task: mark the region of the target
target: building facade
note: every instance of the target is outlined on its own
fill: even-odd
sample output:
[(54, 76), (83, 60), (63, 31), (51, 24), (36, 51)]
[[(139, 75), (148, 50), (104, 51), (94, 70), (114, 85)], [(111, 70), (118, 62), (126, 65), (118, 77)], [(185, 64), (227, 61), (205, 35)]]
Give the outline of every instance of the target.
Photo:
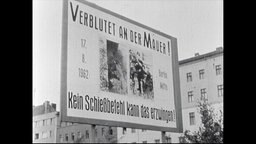
[[(92, 125), (75, 123), (67, 122), (61, 122), (60, 119), (59, 112), (56, 111), (56, 106), (55, 104), (51, 104), (47, 101), (42, 105), (33, 107), (33, 143), (90, 143), (94, 142), (99, 143), (113, 143), (117, 142), (117, 128), (113, 127), (103, 126), (95, 126), (95, 129), (92, 129)], [(94, 136), (93, 134), (94, 131)]]
[[(201, 124), (201, 120), (198, 107), (197, 109), (198, 102), (207, 101), (214, 109), (218, 117), (223, 113), (223, 93), (224, 89), (223, 80), (223, 48), (219, 46), (215, 51), (200, 55), (197, 52), (194, 57), (179, 61), (180, 84), (182, 107), (183, 131), (188, 130), (192, 132), (198, 130)], [(124, 128), (117, 128), (119, 142), (144, 143), (162, 143), (161, 132), (157, 131), (143, 130), (138, 129), (134, 130), (125, 128), (127, 132), (125, 132)], [(168, 143), (180, 143), (180, 136), (182, 136), (182, 133), (173, 133), (167, 132), (166, 134)]]
[(180, 83), (182, 102), (183, 126), (184, 130), (196, 131), (201, 124), (201, 120), (198, 107), (197, 109), (198, 102), (207, 101), (215, 109), (215, 113), (220, 114), (220, 109), (223, 113), (223, 48), (217, 48), (216, 51), (211, 52), (203, 55), (196, 54), (195, 57), (183, 60), (179, 62), (180, 72)]
[(59, 124), (59, 118), (58, 120), (59, 114), (56, 110), (56, 104), (50, 104), (50, 102), (48, 100), (41, 105), (37, 106), (33, 106), (33, 143), (47, 143), (56, 142), (57, 140), (57, 128)]
[(57, 131), (58, 121), (58, 117), (59, 113), (57, 112), (49, 112), (44, 114), (33, 116), (33, 143), (48, 143), (55, 142), (57, 137), (58, 132)]

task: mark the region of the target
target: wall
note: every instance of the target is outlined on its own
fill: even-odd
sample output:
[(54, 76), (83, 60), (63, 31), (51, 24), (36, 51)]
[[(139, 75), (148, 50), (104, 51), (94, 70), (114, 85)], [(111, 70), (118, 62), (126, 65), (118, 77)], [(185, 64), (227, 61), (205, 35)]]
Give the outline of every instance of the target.
[[(200, 89), (205, 88), (207, 93), (208, 99), (209, 102), (214, 103), (222, 102), (223, 101), (223, 97), (218, 97), (217, 85), (222, 84), (223, 84), (223, 55), (218, 55), (218, 57), (215, 56), (210, 59), (209, 58), (194, 62), (193, 62), (186, 64), (180, 66), (180, 78), (181, 88), (182, 104), (182, 108), (184, 109), (194, 107), (197, 103), (198, 100), (200, 100), (201, 94)], [(195, 102), (189, 103), (188, 100), (188, 91), (193, 91), (194, 101)], [(216, 75), (216, 73), (215, 66), (220, 64), (222, 69), (222, 74), (220, 75)], [(199, 79), (199, 70), (204, 68), (205, 72), (204, 79)], [(189, 72), (192, 72), (192, 82), (187, 82), (187, 75), (185, 75)]]

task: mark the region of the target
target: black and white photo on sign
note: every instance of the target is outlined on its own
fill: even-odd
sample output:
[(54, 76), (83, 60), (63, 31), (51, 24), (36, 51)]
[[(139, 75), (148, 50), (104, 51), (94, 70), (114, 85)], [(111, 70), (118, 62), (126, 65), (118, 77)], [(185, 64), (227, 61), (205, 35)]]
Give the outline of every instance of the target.
[(114, 93), (126, 95), (128, 93), (127, 80), (127, 64), (125, 54), (125, 49), (120, 47), (118, 43), (108, 40), (99, 39), (100, 53), (100, 88), (102, 91), (106, 91)]
[(140, 97), (146, 99), (154, 99), (153, 78), (153, 57), (151, 53), (147, 51), (143, 51), (138, 48), (134, 48), (130, 46), (123, 44), (118, 43), (104, 38), (99, 38), (100, 62), (100, 90), (119, 94), (126, 95), (129, 93), (130, 96), (135, 96)]
[(129, 81), (130, 85), (130, 91), (132, 95), (137, 96), (143, 97), (145, 99), (154, 99), (153, 82), (153, 57), (151, 53), (149, 52), (144, 51), (140, 51), (136, 49), (130, 49), (129, 52), (129, 57), (130, 77)]

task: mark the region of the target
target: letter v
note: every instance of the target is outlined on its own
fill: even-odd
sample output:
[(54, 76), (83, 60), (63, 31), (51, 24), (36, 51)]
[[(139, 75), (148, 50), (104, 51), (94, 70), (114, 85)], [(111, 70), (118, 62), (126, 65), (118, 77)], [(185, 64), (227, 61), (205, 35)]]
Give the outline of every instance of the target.
[(79, 5), (76, 6), (75, 16), (74, 13), (72, 3), (73, 2), (70, 2), (71, 8), (71, 10), (73, 21), (77, 20), (76, 19)]

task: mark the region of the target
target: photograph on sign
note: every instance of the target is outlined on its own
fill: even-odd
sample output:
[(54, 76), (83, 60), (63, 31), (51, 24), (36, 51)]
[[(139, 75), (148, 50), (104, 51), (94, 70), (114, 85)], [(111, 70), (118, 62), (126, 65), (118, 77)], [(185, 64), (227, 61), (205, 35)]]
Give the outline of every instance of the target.
[(130, 80), (130, 90), (132, 95), (138, 96), (142, 97), (146, 99), (154, 99), (153, 82), (153, 72), (152, 68), (153, 62), (153, 58), (150, 52), (142, 51), (141, 52), (136, 49), (130, 49), (129, 52)]
[(109, 40), (106, 40), (105, 42), (101, 38), (100, 43), (100, 89), (104, 91), (107, 91), (120, 94), (127, 95), (128, 91), (127, 86), (127, 63), (125, 57), (125, 52), (124, 50), (119, 44)]

